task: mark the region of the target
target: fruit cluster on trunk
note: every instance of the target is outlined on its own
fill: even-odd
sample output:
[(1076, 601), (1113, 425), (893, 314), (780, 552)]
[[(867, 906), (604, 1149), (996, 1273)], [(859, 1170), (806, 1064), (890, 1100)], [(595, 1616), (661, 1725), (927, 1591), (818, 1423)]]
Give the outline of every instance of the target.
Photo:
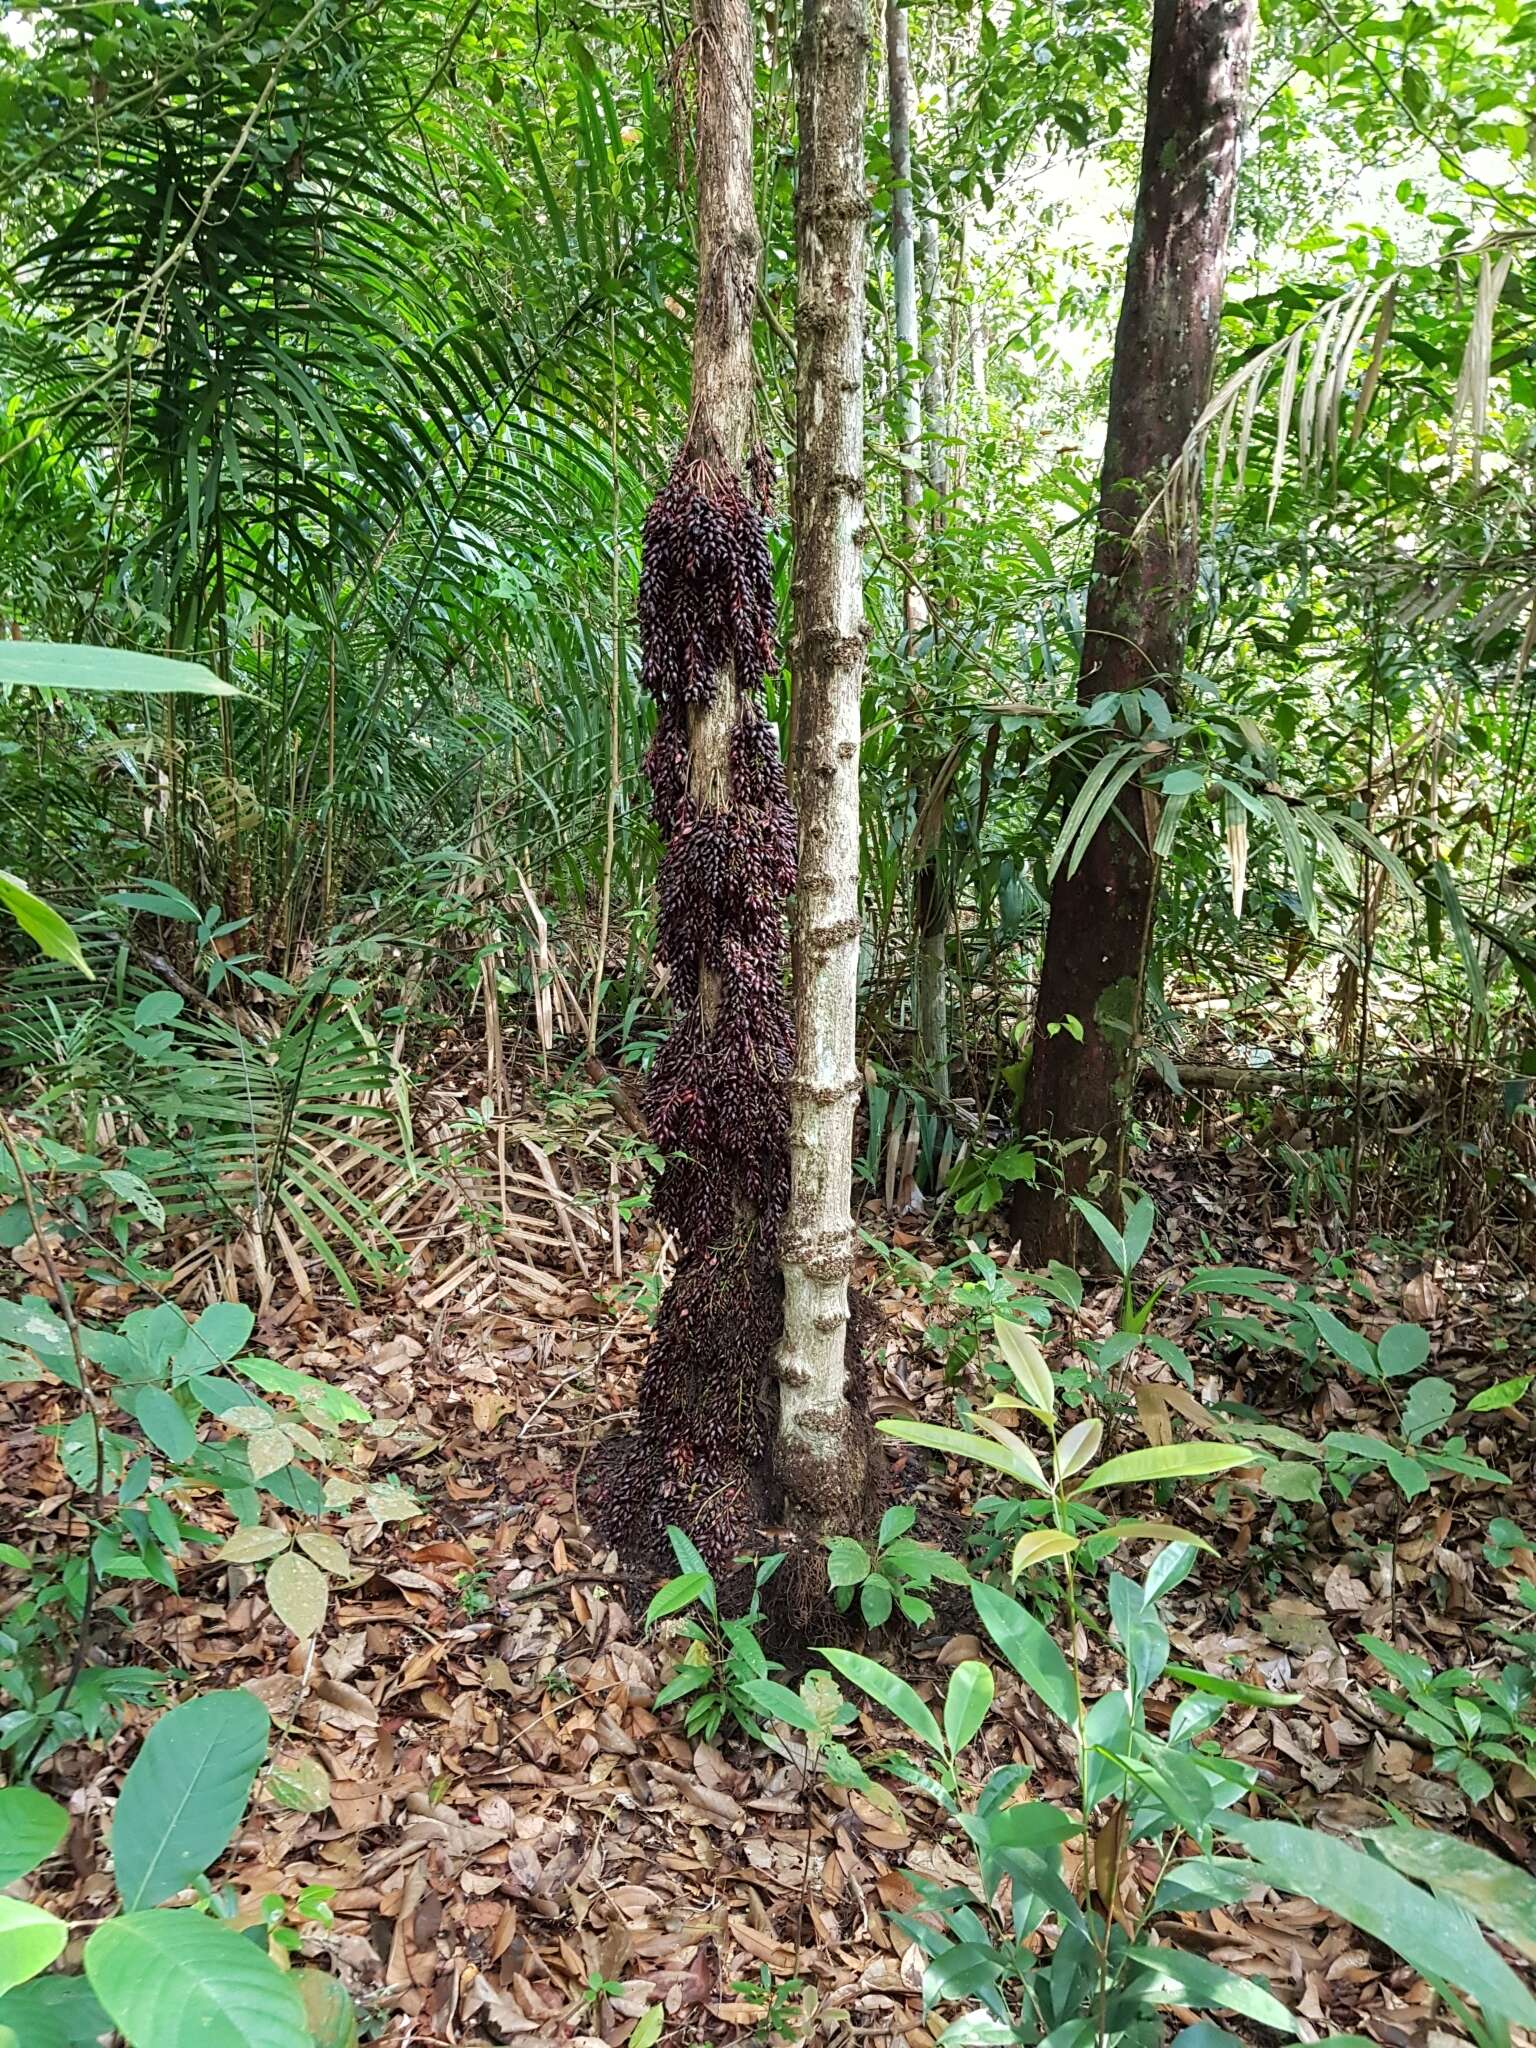
[[(796, 882), (796, 836), (775, 729), (762, 710), (763, 679), (776, 660), (772, 576), (761, 503), (768, 484), (761, 457), (752, 463), (754, 498), (727, 468), (686, 448), (644, 521), (639, 608), (644, 683), (657, 705), (657, 729), (646, 763), (662, 845), (658, 950), (673, 1003), (673, 1029), (658, 1055), (646, 1101), (651, 1134), (666, 1159), (655, 1190), (655, 1213), (677, 1241), (677, 1270), (661, 1307), (641, 1385), (637, 1430), (607, 1446), (589, 1506), (598, 1530), (633, 1556), (659, 1555), (658, 1540), (668, 1523), (682, 1525), (717, 1570), (751, 1547), (771, 1507), (769, 1473), (775, 1422), (774, 1362), (783, 1322), (776, 1242), (788, 1195), (788, 1082), (795, 1048), (784, 984), (787, 900)], [(733, 681), (737, 708), (719, 803), (701, 793), (690, 763), (690, 723)]]

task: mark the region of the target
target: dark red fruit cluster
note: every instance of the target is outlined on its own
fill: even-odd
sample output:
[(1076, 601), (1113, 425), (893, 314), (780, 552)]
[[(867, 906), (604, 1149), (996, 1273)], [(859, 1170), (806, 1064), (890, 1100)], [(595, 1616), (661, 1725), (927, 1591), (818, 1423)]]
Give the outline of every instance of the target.
[[(663, 839), (658, 942), (675, 1004), (674, 1026), (656, 1061), (646, 1101), (651, 1133), (666, 1159), (655, 1192), (656, 1212), (678, 1240), (678, 1268), (662, 1307), (641, 1385), (637, 1434), (610, 1447), (591, 1496), (593, 1519), (609, 1539), (634, 1552), (652, 1551), (669, 1521), (686, 1528), (714, 1568), (726, 1568), (764, 1520), (782, 1303), (774, 1246), (788, 1197), (788, 1082), (794, 1038), (785, 991), (785, 903), (795, 884), (796, 836), (775, 729), (760, 708), (763, 681), (775, 659), (772, 576), (763, 517), (735, 477), (721, 476), (684, 456), (644, 521), (639, 609), (643, 678), (657, 705), (658, 723), (647, 761), (654, 817)], [(733, 680), (737, 702), (725, 789), (701, 794), (690, 788), (689, 717), (712, 704), (724, 675)], [(761, 502), (772, 483), (765, 454), (751, 463), (752, 489)]]

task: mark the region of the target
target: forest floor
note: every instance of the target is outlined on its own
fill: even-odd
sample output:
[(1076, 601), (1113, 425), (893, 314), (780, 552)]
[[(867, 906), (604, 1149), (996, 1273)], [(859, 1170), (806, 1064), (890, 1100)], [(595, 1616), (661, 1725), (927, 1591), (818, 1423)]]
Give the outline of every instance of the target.
[[(522, 1240), (448, 1233), (397, 1287), (351, 1306), (316, 1276), (272, 1293), (255, 1346), (355, 1392), (376, 1417), (359, 1453), (369, 1478), (402, 1480), (421, 1511), (385, 1522), (366, 1512), (336, 1523), (355, 1566), (308, 1653), (272, 1615), (253, 1570), (210, 1563), (188, 1570), (177, 1595), (135, 1586), (137, 1622), (125, 1661), (180, 1668), (192, 1688), (245, 1683), (274, 1715), (273, 1767), (217, 1877), (250, 1900), (330, 1886), (333, 1929), (306, 1928), (306, 1949), (345, 1977), (388, 2044), (623, 2041), (648, 2004), (666, 2003), (665, 2043), (889, 2041), (925, 2048), (920, 1958), (890, 1918), (913, 1900), (905, 1869), (963, 1882), (963, 1844), (920, 1795), (905, 1795), (901, 1820), (734, 1737), (693, 1745), (653, 1705), (669, 1652), (639, 1625), (651, 1592), (594, 1550), (575, 1506), (583, 1460), (631, 1408), (647, 1341), (645, 1219), (622, 1223), (613, 1181), (578, 1199), (592, 1157), (580, 1142), (550, 1163), (563, 1201), (536, 1204), (543, 1172), (520, 1179), (530, 1221)], [(1510, 1490), (1460, 1481), (1406, 1502), (1384, 1483), (1271, 1522), (1272, 1506), (1192, 1490), (1177, 1512), (1219, 1547), (1169, 1603), (1175, 1659), (1291, 1694), (1296, 1705), (1230, 1707), (1216, 1732), (1294, 1815), (1342, 1832), (1381, 1820), (1385, 1800), (1531, 1864), (1534, 1781), (1517, 1767), (1475, 1808), (1370, 1696), (1356, 1637), (1377, 1631), (1445, 1666), (1496, 1652), (1473, 1628), (1529, 1621), (1512, 1596), (1532, 1557), (1484, 1551), (1487, 1525), (1531, 1500), (1532, 1424), (1519, 1406), (1473, 1419), (1470, 1448), (1512, 1477)], [(1397, 1962), (1306, 1901), (1282, 1900), (1187, 1916), (1179, 1939), (1216, 1963), (1264, 1975), (1318, 2036), (1355, 2030), (1393, 2048), (1433, 2048), (1441, 2021)], [(1364, 1322), (1410, 1314), (1433, 1332), (1433, 1369), (1467, 1393), (1517, 1370), (1536, 1325), (1528, 1283), (1495, 1267), (1444, 1259), (1421, 1271), (1381, 1254), (1348, 1262)], [(1313, 1278), (1315, 1234), (1261, 1217), (1263, 1170), (1251, 1157), (1212, 1158), (1172, 1145), (1143, 1172), (1162, 1214), (1147, 1274), (1174, 1278), (1215, 1257)], [(939, 1415), (949, 1397), (926, 1327), (956, 1312), (910, 1261), (869, 1258), (863, 1280), (878, 1312), (877, 1408)], [(1192, 1348), (1201, 1396), (1224, 1392), (1303, 1430), (1369, 1427), (1376, 1391), (1342, 1373), (1302, 1392), (1292, 1362), (1223, 1381), (1175, 1284), (1155, 1327)], [(102, 1828), (142, 1719), (101, 1755), (66, 1750), (40, 1780), (75, 1808), (71, 1865), (53, 1864), (39, 1902), (86, 1920), (109, 1894)], [(998, 1705), (967, 1760), (976, 1778), (1011, 1758), (1032, 1764), (1038, 1790), (1072, 1803), (1067, 1762), (1028, 1694), (1000, 1668)], [(17, 1402), (4, 1420), (3, 1518), (41, 1514), (62, 1489), (40, 1415)], [(879, 1648), (922, 1688), (979, 1647), (958, 1607), (942, 1625)], [(925, 1461), (903, 1475), (948, 1527), (967, 1509), (973, 1481)], [(928, 1243), (921, 1223), (870, 1214), (870, 1235), (937, 1266), (956, 1249)], [(869, 1711), (850, 1738), (871, 1765), (900, 1733)], [(1076, 1328), (1112, 1332), (1118, 1300), (1090, 1290)], [(778, 2037), (768, 2033), (761, 1984), (784, 1986)]]

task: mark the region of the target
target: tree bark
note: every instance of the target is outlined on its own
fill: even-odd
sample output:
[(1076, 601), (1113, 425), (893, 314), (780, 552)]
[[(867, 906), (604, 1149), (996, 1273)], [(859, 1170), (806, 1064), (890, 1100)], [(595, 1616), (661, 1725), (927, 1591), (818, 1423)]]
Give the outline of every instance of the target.
[[(1218, 337), (1235, 188), (1241, 112), (1254, 20), (1254, 0), (1155, 0), (1146, 121), (1133, 232), (1114, 354), (1097, 535), (1078, 688), (1079, 701), (1148, 686), (1172, 695), (1180, 680), (1197, 563), (1198, 504), (1191, 504), (1176, 530), (1157, 518), (1138, 539), (1134, 529), (1208, 400)], [(1108, 1174), (1106, 1208), (1117, 1208), (1155, 899), (1156, 796), (1133, 780), (1071, 877), (1062, 873), (1053, 889), (1028, 1071), (1021, 1101), (1021, 1131), (1067, 1148), (1061, 1162), (1068, 1192), (1083, 1191), (1101, 1170)], [(1011, 1224), (1027, 1261), (1078, 1261), (1082, 1224), (1074, 1207), (1046, 1191), (1044, 1175), (1037, 1190), (1018, 1185)], [(1082, 1038), (1061, 1024), (1075, 1017)]]
[(799, 162), (797, 192), (796, 453), (793, 509), (795, 560), (792, 666), (796, 701), (799, 876), (792, 921), (796, 1060), (791, 1080), (790, 1195), (781, 1241), (784, 1300), (777, 1463), (792, 1527), (854, 1526), (867, 1491), (871, 1448), (867, 1410), (849, 1399), (849, 1288), (854, 1246), (851, 1189), (854, 1118), (861, 1087), (855, 1035), (859, 950), (859, 764), (865, 647), (862, 558), (864, 512), (863, 357), (867, 203), (864, 193), (864, 128), (869, 40), (862, 0), (805, 0), (799, 56)]
[[(754, 388), (753, 321), (760, 242), (752, 180), (755, 50), (750, 0), (695, 0), (694, 16), (697, 47), (696, 183), (698, 196), (698, 293), (692, 355), (689, 451), (725, 474), (741, 476), (751, 434)], [(729, 738), (741, 718), (741, 699), (731, 665), (720, 670), (710, 703), (689, 713), (689, 793), (700, 807), (717, 810), (729, 805)], [(717, 977), (706, 976), (700, 992), (707, 1024), (718, 999)]]
[(912, 135), (914, 104), (907, 11), (901, 0), (887, 0), (885, 15), (891, 177), (890, 222), (897, 357), (897, 388), (903, 530), (908, 559), (905, 593), (905, 620), (909, 638), (925, 623), (926, 607), (913, 575), (921, 523), (922, 376), (916, 274), (916, 238), (913, 196)]
[[(919, 556), (925, 484), (929, 497), (931, 533), (942, 531), (948, 472), (944, 435), (942, 358), (937, 325), (940, 263), (937, 220), (929, 206), (921, 232), (923, 303), (920, 313), (912, 146), (915, 106), (907, 10), (901, 0), (887, 0), (885, 19), (891, 179), (890, 219), (899, 377), (898, 392), (903, 530), (908, 566), (905, 597), (908, 660), (915, 661), (914, 638), (928, 620), (928, 607), (914, 573)], [(950, 908), (940, 845), (933, 843), (919, 853), (913, 884), (913, 992), (917, 1066), (925, 1084), (944, 1100), (949, 1095), (947, 944)], [(920, 758), (913, 772), (914, 803), (920, 823), (930, 814), (930, 762)], [(909, 707), (915, 722), (920, 716), (918, 690), (914, 687)]]

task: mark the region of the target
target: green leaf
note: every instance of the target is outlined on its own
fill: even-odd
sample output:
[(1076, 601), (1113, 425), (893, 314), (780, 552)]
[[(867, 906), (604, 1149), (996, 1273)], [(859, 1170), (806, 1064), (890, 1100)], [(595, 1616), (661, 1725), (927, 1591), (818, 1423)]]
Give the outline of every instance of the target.
[(664, 2006), (656, 2004), (648, 2007), (630, 2034), (625, 2048), (652, 2048), (660, 2040), (666, 2016)]
[(25, 1875), (52, 1854), (68, 1831), (69, 1817), (65, 1808), (48, 1796), (26, 1785), (0, 1789), (0, 1891)]
[(105, 1921), (92, 1934), (83, 1953), (86, 1975), (112, 2022), (132, 2048), (313, 2048), (299, 1992), (263, 1951), (228, 1926), (192, 1909), (131, 1914)]
[(1188, 1952), (1166, 1948), (1151, 1949), (1135, 1947), (1127, 1951), (1128, 1959), (1138, 1965), (1137, 1990), (1153, 2004), (1210, 2008), (1233, 2012), (1293, 2036), (1299, 2031), (1295, 2016), (1261, 1984), (1226, 1970)]
[(878, 1430), (899, 1440), (976, 1461), (999, 1471), (1034, 1492), (1048, 1495), (1049, 1489), (1043, 1477), (1021, 1460), (1015, 1448), (992, 1439), (936, 1425), (889, 1418), (876, 1424)]
[(1103, 1247), (1117, 1273), (1125, 1277), (1132, 1269), (1125, 1239), (1096, 1204), (1081, 1196), (1072, 1196), (1071, 1202), (1089, 1226)]
[(929, 1708), (910, 1685), (875, 1660), (842, 1649), (822, 1648), (819, 1652), (833, 1668), (893, 1714), (910, 1731), (937, 1753), (943, 1755), (944, 1744), (937, 1721)]
[(178, 694), (225, 697), (239, 697), (239, 691), (198, 662), (81, 644), (0, 641), (0, 686), (19, 686), (71, 692)]
[(110, 2021), (82, 1977), (54, 1975), (33, 1980), (0, 1997), (0, 2024), (11, 2028), (24, 2048), (96, 2048), (102, 2035), (109, 2031)]
[[(65, 962), (90, 979), (94, 978), (74, 931), (63, 917), (29, 889), (18, 877), (0, 870), (0, 903), (24, 933), (31, 937), (46, 956)], [(0, 642), (0, 651), (8, 643)]]
[(151, 1443), (175, 1464), (184, 1463), (196, 1453), (198, 1441), (194, 1428), (175, 1398), (166, 1390), (151, 1387), (143, 1390), (135, 1397), (133, 1405), (135, 1418)]
[(1450, 1419), (1456, 1408), (1455, 1391), (1447, 1381), (1436, 1376), (1430, 1376), (1416, 1382), (1411, 1389), (1403, 1411), (1403, 1430), (1409, 1441), (1416, 1444)]
[(1482, 1413), (1501, 1410), (1517, 1405), (1532, 1385), (1532, 1375), (1521, 1375), (1500, 1382), (1481, 1391), (1470, 1399), (1467, 1405), (1469, 1412)]
[(831, 1539), (828, 1546), (828, 1581), (831, 1588), (849, 1587), (860, 1584), (868, 1577), (872, 1562), (866, 1548), (853, 1537), (839, 1536)]
[(197, 1371), (207, 1371), (216, 1363), (227, 1363), (239, 1358), (254, 1329), (255, 1318), (252, 1310), (243, 1303), (222, 1301), (208, 1305), (200, 1314), (184, 1344), (183, 1358), (198, 1360)]
[(1078, 1699), (1072, 1673), (1061, 1650), (1045, 1628), (1019, 1601), (979, 1581), (971, 1586), (973, 1602), (985, 1629), (1011, 1666), (1053, 1713), (1070, 1726), (1077, 1725)]
[(648, 1605), (644, 1619), (644, 1626), (649, 1629), (658, 1621), (675, 1614), (698, 1599), (709, 1584), (709, 1573), (700, 1571), (690, 1571), (679, 1574), (662, 1586)]
[(1241, 1704), (1273, 1707), (1298, 1704), (1304, 1696), (1257, 1687), (1190, 1667), (1169, 1663), (1165, 1668), (1165, 1675), (1186, 1685), (1197, 1692)]
[(67, 1944), (69, 1932), (67, 1924), (46, 1911), (21, 1900), (0, 1896), (0, 1994), (41, 1974), (57, 1959)]
[(1536, 1881), (1520, 1866), (1468, 1842), (1430, 1830), (1400, 1826), (1363, 1835), (1363, 1843), (1405, 1875), (1429, 1883), (1438, 1894), (1456, 1899), (1496, 1934), (1531, 1961), (1536, 1962)]
[(329, 1600), (328, 1584), (322, 1571), (307, 1558), (290, 1551), (275, 1558), (266, 1573), (264, 1583), (274, 1611), (302, 1642), (311, 1639), (323, 1625)]
[(1252, 1452), (1246, 1448), (1214, 1443), (1192, 1442), (1153, 1447), (1116, 1456), (1083, 1477), (1077, 1490), (1084, 1493), (1112, 1486), (1145, 1483), (1165, 1479), (1209, 1476), (1255, 1462)]
[(1322, 1339), (1335, 1354), (1366, 1378), (1375, 1379), (1378, 1375), (1376, 1359), (1368, 1342), (1330, 1310), (1314, 1302), (1295, 1303), (1296, 1308), (1311, 1321)]
[(1226, 1825), (1270, 1881), (1339, 1915), (1385, 1944), (1423, 1975), (1445, 1979), (1473, 1997), (1488, 2017), (1524, 2027), (1536, 2026), (1536, 1999), (1483, 1939), (1472, 1916), (1462, 1906), (1434, 1897), (1373, 1857), (1352, 1848), (1338, 1838), (1282, 1822), (1250, 1822), (1231, 1817)]
[(357, 2015), (351, 1996), (339, 1979), (318, 1969), (308, 1968), (293, 1972), (291, 1980), (297, 1989), (314, 2048), (357, 2048), (359, 2033)]
[(979, 1660), (969, 1659), (956, 1666), (950, 1679), (944, 1703), (943, 1724), (945, 1737), (952, 1755), (958, 1755), (976, 1735), (983, 1723), (994, 1698), (995, 1682), (990, 1667)]
[(1037, 1340), (1029, 1330), (1006, 1319), (996, 1318), (992, 1324), (995, 1338), (1017, 1384), (1027, 1403), (1044, 1419), (1048, 1420), (1054, 1412), (1055, 1400), (1054, 1382)]
[(1417, 1371), (1429, 1358), (1431, 1346), (1428, 1334), (1420, 1325), (1410, 1324), (1392, 1324), (1382, 1333), (1377, 1345), (1377, 1363), (1382, 1373), (1390, 1378)]
[(1133, 1518), (1116, 1522), (1092, 1533), (1089, 1539), (1096, 1551), (1110, 1549), (1123, 1542), (1157, 1540), (1187, 1544), (1199, 1550), (1214, 1554), (1215, 1546), (1206, 1538), (1167, 1521), (1153, 1518)]
[(782, 1722), (800, 1732), (815, 1733), (821, 1728), (815, 1713), (793, 1690), (771, 1679), (753, 1678), (739, 1681), (737, 1688), (749, 1704), (764, 1717)]
[(893, 1604), (892, 1584), (879, 1575), (867, 1578), (860, 1587), (859, 1601), (861, 1616), (866, 1626), (873, 1629), (882, 1627), (890, 1616)]
[(173, 1709), (156, 1720), (125, 1778), (111, 1826), (111, 1855), (120, 1894), (129, 1913), (166, 1900), (207, 1870), (228, 1844), (242, 1816), (267, 1744), (270, 1722), (266, 1707), (250, 1691), (236, 1690), (203, 1695)]

